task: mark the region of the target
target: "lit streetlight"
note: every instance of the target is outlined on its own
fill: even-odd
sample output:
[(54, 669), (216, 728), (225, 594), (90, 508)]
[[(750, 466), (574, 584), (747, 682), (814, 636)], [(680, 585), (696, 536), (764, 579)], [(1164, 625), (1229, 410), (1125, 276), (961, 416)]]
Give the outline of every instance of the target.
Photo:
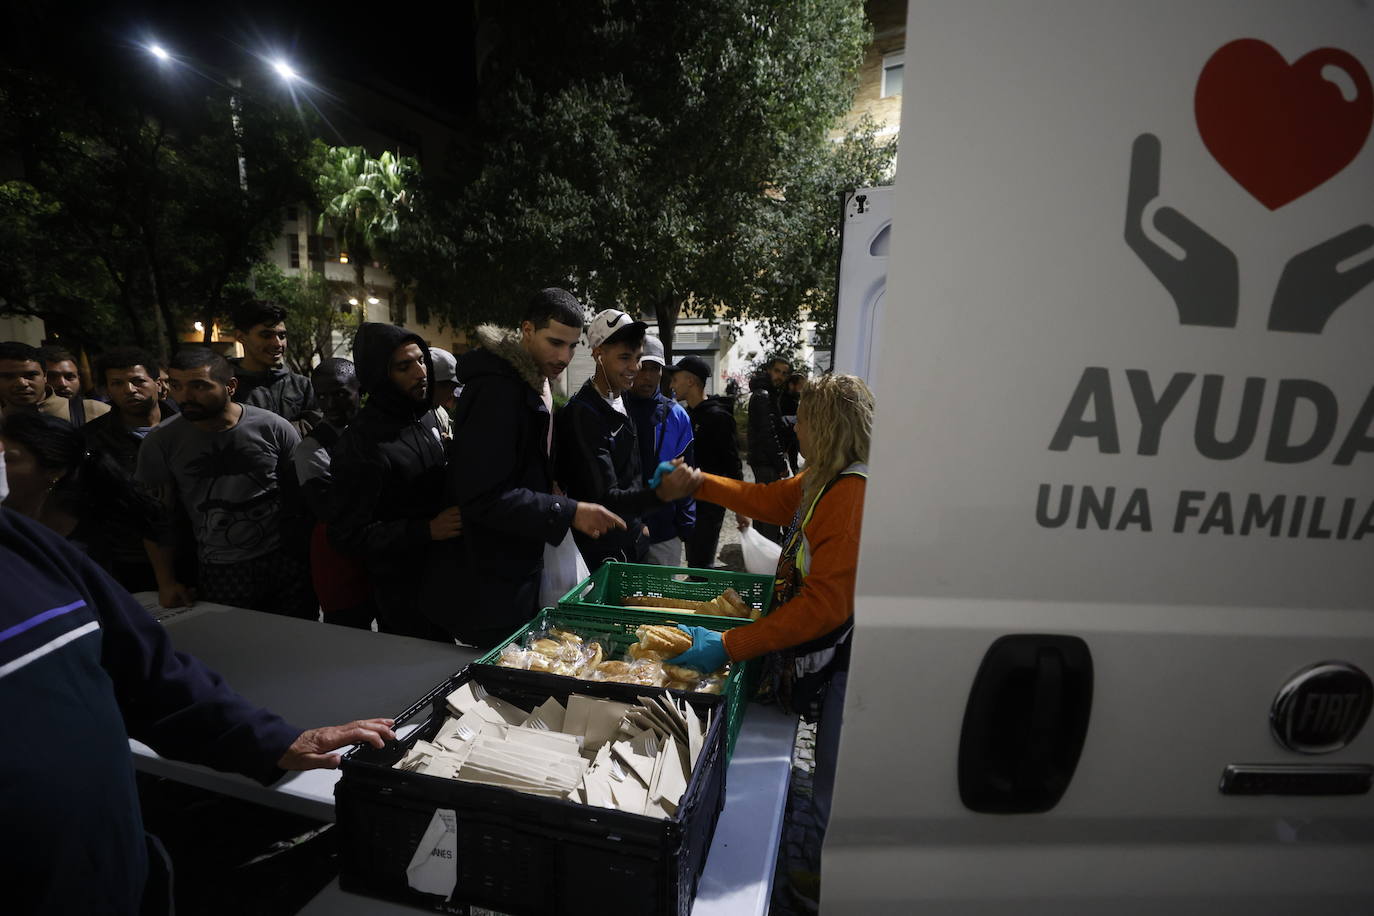
[(157, 44), (151, 44), (147, 49), (155, 58), (161, 62), (167, 62), (171, 60), (171, 56), (164, 48)]
[(271, 66), (282, 79), (288, 82), (293, 82), (299, 78), (297, 72), (284, 60), (279, 58), (271, 61)]

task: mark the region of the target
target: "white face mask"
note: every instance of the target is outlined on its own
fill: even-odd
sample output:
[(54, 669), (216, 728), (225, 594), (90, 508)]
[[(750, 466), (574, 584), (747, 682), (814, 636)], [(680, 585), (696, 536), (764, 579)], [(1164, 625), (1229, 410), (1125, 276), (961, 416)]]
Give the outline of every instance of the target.
[(7, 478), (4, 456), (4, 452), (0, 452), (0, 503), (3, 503), (9, 494), (9, 486)]

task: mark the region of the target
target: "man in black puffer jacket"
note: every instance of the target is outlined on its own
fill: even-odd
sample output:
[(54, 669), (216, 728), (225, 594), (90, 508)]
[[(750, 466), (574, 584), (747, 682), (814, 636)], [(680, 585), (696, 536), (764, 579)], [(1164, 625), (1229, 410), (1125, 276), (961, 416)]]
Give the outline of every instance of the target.
[[(536, 615), (545, 545), (561, 544), (572, 527), (594, 538), (625, 523), (600, 505), (573, 500), (557, 490), (554, 480), (550, 382), (568, 366), (582, 332), (583, 310), (574, 297), (563, 289), (548, 288), (532, 297), (519, 330), (512, 333), (490, 325), (478, 328), (479, 348), (462, 356), (456, 375), (463, 388), (454, 411), (453, 446), (443, 499), (462, 508), (465, 533), (462, 538), (432, 545), (423, 605), (430, 618), (461, 640), (487, 650)], [(455, 579), (462, 582), (462, 591), (455, 590)]]
[(442, 497), (446, 456), (435, 425), (421, 421), (432, 407), (430, 381), (433, 373), (428, 347), (420, 336), (390, 324), (366, 323), (359, 328), (353, 343), (354, 361), (366, 404), (335, 445), (331, 466), (336, 493), (343, 494), (337, 516), (328, 525), (329, 540), (342, 552), (362, 557), (372, 581), (381, 631), (451, 642), (447, 633), (429, 621), (418, 607), (429, 542), (453, 539), (462, 531), (458, 507), (444, 508)]

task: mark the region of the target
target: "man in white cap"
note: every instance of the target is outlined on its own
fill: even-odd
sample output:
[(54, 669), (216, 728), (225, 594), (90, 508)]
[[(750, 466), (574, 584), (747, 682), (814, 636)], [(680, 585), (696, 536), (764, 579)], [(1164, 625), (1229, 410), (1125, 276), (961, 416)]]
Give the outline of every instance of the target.
[(633, 384), (638, 372), (647, 325), (616, 309), (606, 309), (594, 316), (586, 334), (595, 368), (592, 376), (555, 418), (558, 479), (570, 497), (601, 504), (624, 520), (626, 529), (611, 531), (596, 539), (575, 531), (578, 546), (590, 570), (595, 571), (606, 561), (643, 562), (648, 552), (649, 538), (645, 517), (666, 503), (689, 495), (691, 474), (685, 466), (664, 477), (656, 490), (648, 489), (642, 462), (634, 423), (630, 419), (622, 396)]
[(452, 440), (453, 434), (452, 414), (460, 389), (456, 379), (457, 363), (456, 357), (450, 352), (441, 348), (430, 347), (429, 351), (434, 369), (434, 409), (430, 412), (442, 440), (446, 445)]
[[(642, 473), (647, 483), (660, 462), (682, 458), (689, 466), (696, 466), (691, 419), (683, 408), (660, 391), (666, 362), (663, 345), (657, 336), (646, 335), (638, 373), (633, 384), (624, 397), (626, 406), (635, 425), (640, 454)], [(645, 519), (649, 532), (650, 545), (645, 560), (655, 565), (682, 566), (683, 542), (691, 536), (695, 525), (695, 499), (685, 498), (651, 512)]]

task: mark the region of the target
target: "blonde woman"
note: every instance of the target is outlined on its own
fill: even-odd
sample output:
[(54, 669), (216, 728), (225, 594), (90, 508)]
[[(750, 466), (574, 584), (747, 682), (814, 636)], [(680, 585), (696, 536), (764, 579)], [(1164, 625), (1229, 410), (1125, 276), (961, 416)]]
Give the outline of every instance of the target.
[(722, 633), (699, 627), (682, 627), (693, 636), (693, 647), (670, 662), (712, 672), (728, 661), (743, 661), (774, 652), (771, 682), (781, 705), (819, 723), (815, 780), (815, 805), (822, 829), (828, 817), (854, 614), (854, 593), (874, 402), (872, 393), (861, 379), (850, 375), (827, 375), (810, 382), (802, 391), (795, 430), (806, 468), (798, 476), (766, 484), (749, 483), (693, 471), (697, 499), (722, 505), (743, 516), (788, 527), (774, 583), (774, 601), (768, 617)]

